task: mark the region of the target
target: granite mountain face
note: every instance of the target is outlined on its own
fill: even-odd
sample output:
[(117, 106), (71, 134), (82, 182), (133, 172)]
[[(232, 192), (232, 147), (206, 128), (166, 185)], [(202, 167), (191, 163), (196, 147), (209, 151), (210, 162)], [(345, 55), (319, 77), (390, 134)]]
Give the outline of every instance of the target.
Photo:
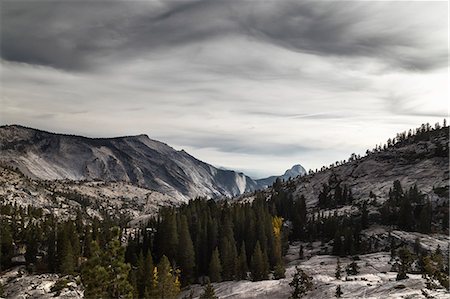
[[(16, 167), (23, 173), (32, 178), (46, 180), (99, 180), (107, 182), (125, 182), (157, 191), (182, 200), (200, 196), (213, 198), (224, 197), (231, 197), (259, 189), (266, 186), (241, 173), (230, 170), (220, 169), (197, 159), (183, 150), (178, 151), (164, 143), (151, 139), (146, 135), (142, 135), (111, 138), (89, 138), (78, 136), (57, 134), (15, 125), (0, 127), (0, 161), (7, 165)], [(268, 180), (273, 182), (276, 176)]]

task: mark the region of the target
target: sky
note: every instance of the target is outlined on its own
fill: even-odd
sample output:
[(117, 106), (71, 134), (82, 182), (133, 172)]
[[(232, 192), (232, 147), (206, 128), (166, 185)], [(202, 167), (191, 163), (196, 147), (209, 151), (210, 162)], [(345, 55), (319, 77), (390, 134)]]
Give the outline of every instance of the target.
[(206, 1), (6, 1), (0, 3), (0, 45), (1, 49), (0, 98), (0, 124), (18, 124), (54, 132), (76, 134), (92, 137), (109, 137), (144, 133), (213, 165), (242, 171), (255, 178), (282, 173), (298, 162), (307, 169), (314, 169), (349, 157), (352, 152), (361, 154), (401, 132), (428, 122), (432, 124), (448, 116), (449, 82), (448, 59), (448, 3), (424, 1), (407, 2), (401, 1)]

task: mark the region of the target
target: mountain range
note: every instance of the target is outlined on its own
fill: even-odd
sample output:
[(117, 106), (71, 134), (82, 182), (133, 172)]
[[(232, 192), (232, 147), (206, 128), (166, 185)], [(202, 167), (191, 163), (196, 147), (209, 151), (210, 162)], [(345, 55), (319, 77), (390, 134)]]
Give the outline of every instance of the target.
[[(112, 138), (90, 138), (72, 135), (57, 134), (16, 125), (0, 126), (0, 161), (6, 165), (18, 168), (22, 173), (31, 178), (45, 180), (61, 180), (86, 181), (99, 180), (107, 182), (124, 182), (154, 190), (178, 199), (184, 200), (201, 196), (210, 198), (231, 197), (239, 195), (269, 186), (276, 180), (277, 176), (255, 180), (240, 172), (218, 168), (197, 159), (183, 150), (178, 151), (166, 144), (150, 138), (146, 135), (129, 136)], [(307, 173), (301, 165), (296, 165), (280, 177), (285, 180)]]

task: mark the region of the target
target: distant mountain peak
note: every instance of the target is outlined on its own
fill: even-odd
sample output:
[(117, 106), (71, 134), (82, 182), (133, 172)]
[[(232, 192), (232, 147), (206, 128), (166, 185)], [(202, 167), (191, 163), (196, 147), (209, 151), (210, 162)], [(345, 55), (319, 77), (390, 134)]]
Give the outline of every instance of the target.
[(293, 178), (298, 176), (301, 175), (305, 175), (306, 173), (306, 169), (305, 171), (304, 167), (299, 164), (294, 164), (290, 169), (286, 170), (283, 176), (282, 177), (286, 179), (289, 179), (289, 177)]
[(258, 188), (261, 189), (271, 186), (276, 179), (279, 178), (286, 181), (290, 178), (294, 178), (298, 176), (301, 176), (306, 175), (306, 170), (299, 164), (294, 164), (290, 169), (286, 170), (284, 174), (279, 176), (271, 176), (269, 177), (256, 180), (258, 184)]

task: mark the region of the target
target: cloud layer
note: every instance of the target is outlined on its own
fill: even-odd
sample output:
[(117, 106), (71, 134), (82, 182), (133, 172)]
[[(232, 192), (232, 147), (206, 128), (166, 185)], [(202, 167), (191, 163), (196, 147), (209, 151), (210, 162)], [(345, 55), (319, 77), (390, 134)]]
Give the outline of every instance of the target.
[(448, 114), (447, 31), (447, 2), (391, 2), (207, 1), (34, 1), (3, 1), (1, 5), (1, 54), (2, 60), (1, 123), (19, 123), (54, 131), (99, 136), (146, 133), (213, 164), (246, 171), (257, 176), (282, 172), (296, 162), (312, 168), (346, 158), (352, 151), (363, 152), (365, 148), (390, 137), (396, 132), (424, 122), (435, 122)]

